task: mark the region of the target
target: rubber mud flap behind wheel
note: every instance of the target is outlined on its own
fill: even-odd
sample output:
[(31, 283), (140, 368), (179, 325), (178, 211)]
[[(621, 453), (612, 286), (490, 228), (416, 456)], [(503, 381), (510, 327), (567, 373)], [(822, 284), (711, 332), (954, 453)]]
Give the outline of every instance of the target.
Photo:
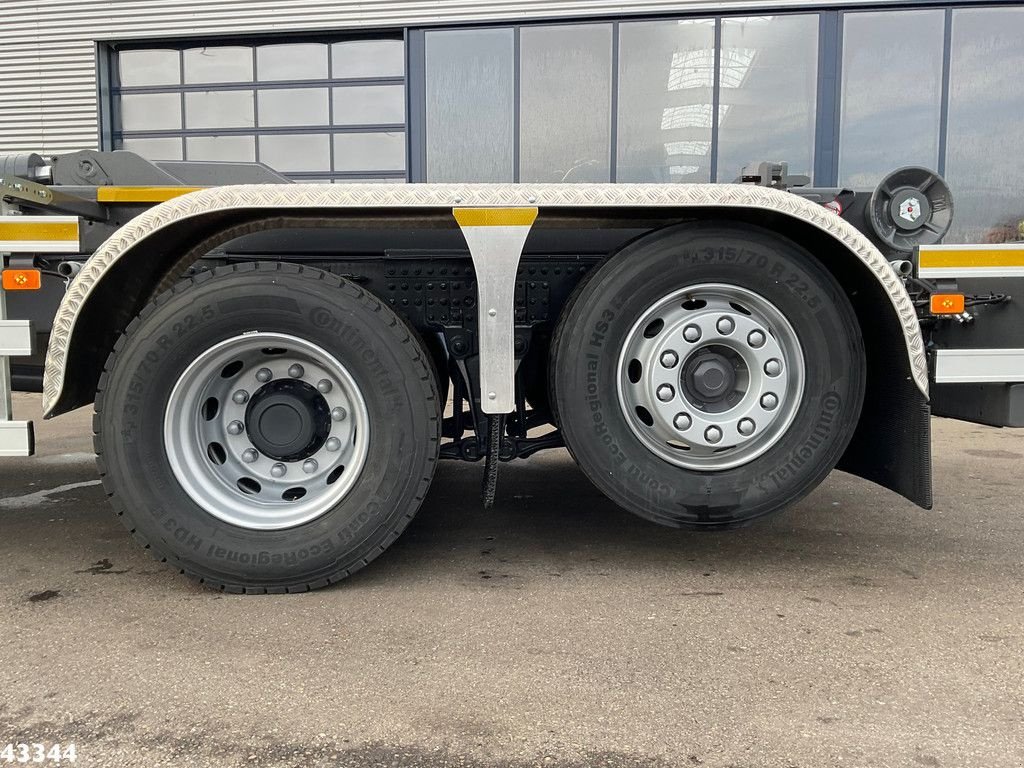
[(840, 286), (815, 257), (792, 242), (755, 226), (700, 222), (668, 228), (635, 242), (600, 266), (563, 313), (552, 344), (552, 396), (567, 445), (577, 462), (598, 488), (623, 507), (654, 522), (675, 527), (712, 528), (744, 524), (794, 503), (820, 483), (835, 465), (850, 440), (861, 411), (865, 385), (864, 347), (856, 317)]
[(253, 263), (221, 268), (184, 281), (157, 297), (128, 327), (108, 359), (96, 399), (95, 442), (104, 486), (123, 522), (152, 553), (211, 586), (237, 592), (304, 591), (340, 580), (373, 560), (395, 540), (415, 514), (430, 484), (438, 453), (440, 404), (429, 356), (413, 330), (384, 305), (356, 285), (318, 270), (280, 263)]

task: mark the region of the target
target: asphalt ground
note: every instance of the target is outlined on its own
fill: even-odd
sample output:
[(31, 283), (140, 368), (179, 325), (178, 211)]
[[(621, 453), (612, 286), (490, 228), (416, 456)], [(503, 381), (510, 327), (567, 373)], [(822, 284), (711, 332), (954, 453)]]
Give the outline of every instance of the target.
[[(1024, 765), (1024, 434), (935, 419), (935, 510), (925, 511), (870, 483), (839, 473), (792, 510), (754, 527), (736, 532), (697, 534), (660, 528), (620, 511), (593, 489), (563, 450), (502, 467), (497, 508), (485, 513), (478, 504), (481, 465), (442, 464), (424, 508), (397, 544), (372, 565), (334, 588), (295, 596), (230, 596), (203, 589), (148, 556), (125, 532), (104, 501), (91, 456), (90, 412), (86, 409), (37, 426), (39, 456), (0, 462), (0, 748), (11, 742), (75, 744), (78, 766), (497, 766), (645, 767), (932, 766), (999, 768)], [(18, 395), (16, 413), (38, 419), (38, 396)]]

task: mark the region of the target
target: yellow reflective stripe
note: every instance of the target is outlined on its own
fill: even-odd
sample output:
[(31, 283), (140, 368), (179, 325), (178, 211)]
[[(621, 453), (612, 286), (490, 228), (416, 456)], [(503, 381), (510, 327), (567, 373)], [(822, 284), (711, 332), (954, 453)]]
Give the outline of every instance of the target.
[(479, 226), (531, 226), (538, 215), (538, 209), (534, 207), (512, 207), (508, 208), (453, 208), (453, 214), (459, 225), (464, 227)]
[(1008, 267), (1024, 267), (1024, 248), (991, 250), (987, 249), (965, 249), (921, 250), (920, 255), (919, 267), (925, 269), (950, 268), (985, 268)]
[(185, 194), (202, 189), (202, 187), (156, 186), (103, 186), (97, 188), (97, 201), (107, 203), (155, 203), (164, 202)]
[(79, 226), (77, 221), (69, 222), (48, 222), (43, 219), (33, 220), (27, 218), (23, 221), (13, 222), (8, 221), (0, 222), (0, 241), (73, 241), (77, 243), (79, 238)]

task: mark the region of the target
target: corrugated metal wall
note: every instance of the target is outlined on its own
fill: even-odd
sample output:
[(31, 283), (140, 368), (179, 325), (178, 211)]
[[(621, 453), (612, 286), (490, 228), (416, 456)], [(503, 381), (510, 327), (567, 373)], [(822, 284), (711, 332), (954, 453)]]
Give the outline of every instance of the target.
[(829, 5), (829, 1), (785, 0), (770, 2), (755, 0), (533, 0), (282, 0), (13, 0), (0, 0), (0, 153), (35, 151), (58, 153), (97, 146), (96, 42), (171, 37), (224, 36), (237, 34), (379, 28), (516, 19), (573, 17), (633, 13), (675, 14), (706, 9), (773, 8)]

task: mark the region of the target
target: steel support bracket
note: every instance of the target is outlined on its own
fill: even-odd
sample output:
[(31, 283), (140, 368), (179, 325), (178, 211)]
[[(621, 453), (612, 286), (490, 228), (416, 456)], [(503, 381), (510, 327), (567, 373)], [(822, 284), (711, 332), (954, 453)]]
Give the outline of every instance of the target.
[(481, 401), (481, 408), (484, 413), (494, 415), (511, 413), (515, 408), (514, 311), (516, 275), (525, 243), (538, 212), (536, 207), (509, 207), (505, 208), (453, 208), (453, 214), (467, 242), (476, 275), (478, 306), (478, 335)]

